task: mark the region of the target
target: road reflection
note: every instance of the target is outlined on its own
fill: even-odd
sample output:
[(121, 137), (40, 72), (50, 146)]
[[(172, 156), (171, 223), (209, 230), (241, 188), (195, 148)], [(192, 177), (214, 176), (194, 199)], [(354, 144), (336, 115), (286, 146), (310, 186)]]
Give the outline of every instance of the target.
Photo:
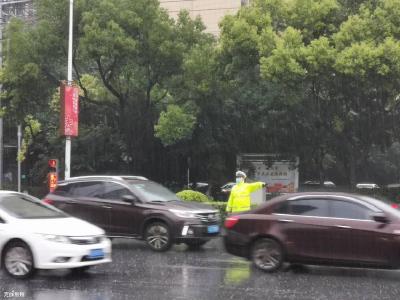
[(40, 291), (34, 291), (31, 295), (30, 299), (37, 300), (81, 300), (85, 299), (90, 300), (107, 300), (113, 298), (111, 292), (102, 290), (101, 293), (85, 292), (74, 290), (42, 290)]
[(238, 285), (246, 283), (249, 279), (251, 275), (250, 264), (237, 259), (233, 260), (229, 267), (225, 270), (224, 280), (224, 284), (227, 285)]

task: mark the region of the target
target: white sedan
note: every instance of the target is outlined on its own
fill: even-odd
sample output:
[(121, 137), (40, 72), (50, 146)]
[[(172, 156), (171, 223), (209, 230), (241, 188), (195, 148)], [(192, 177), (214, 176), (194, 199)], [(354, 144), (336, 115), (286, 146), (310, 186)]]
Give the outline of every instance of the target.
[(36, 269), (53, 269), (70, 268), (76, 271), (83, 271), (93, 265), (111, 262), (111, 241), (105, 237), (103, 230), (91, 224), (76, 218), (71, 217), (63, 212), (29, 195), (6, 191), (0, 191), (0, 264), (8, 274), (16, 278), (26, 278), (32, 275)]

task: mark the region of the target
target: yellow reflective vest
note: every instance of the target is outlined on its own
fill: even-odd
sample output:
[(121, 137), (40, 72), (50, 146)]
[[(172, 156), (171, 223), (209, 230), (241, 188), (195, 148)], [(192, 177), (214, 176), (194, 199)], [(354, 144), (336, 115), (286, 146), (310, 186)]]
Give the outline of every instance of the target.
[(226, 210), (228, 213), (233, 212), (239, 212), (243, 211), (250, 210), (251, 206), (251, 199), (250, 194), (255, 191), (263, 187), (264, 182), (246, 183), (241, 183), (237, 184), (232, 188), (229, 199), (227, 205)]

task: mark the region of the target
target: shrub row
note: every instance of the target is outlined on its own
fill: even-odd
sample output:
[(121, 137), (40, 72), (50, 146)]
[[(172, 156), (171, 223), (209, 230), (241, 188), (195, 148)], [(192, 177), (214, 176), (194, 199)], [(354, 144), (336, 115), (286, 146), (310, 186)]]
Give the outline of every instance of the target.
[(185, 201), (202, 202), (210, 202), (211, 200), (208, 196), (200, 192), (191, 190), (185, 190), (178, 192), (176, 195), (180, 198)]
[(226, 202), (221, 202), (215, 201), (211, 198), (210, 198), (206, 195), (200, 192), (191, 190), (184, 190), (177, 193), (177, 196), (181, 198), (182, 200), (187, 201), (199, 202), (202, 203), (207, 204), (213, 207), (219, 211), (222, 219), (224, 219), (226, 215)]

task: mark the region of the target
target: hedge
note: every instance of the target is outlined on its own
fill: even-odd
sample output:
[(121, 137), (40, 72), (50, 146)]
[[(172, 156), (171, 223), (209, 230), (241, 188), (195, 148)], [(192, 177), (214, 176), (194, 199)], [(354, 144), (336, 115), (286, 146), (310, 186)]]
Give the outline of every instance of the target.
[(185, 190), (178, 192), (176, 195), (183, 200), (186, 201), (202, 202), (202, 203), (206, 202), (210, 202), (211, 200), (209, 197), (202, 193), (197, 191), (189, 190)]
[(226, 210), (226, 202), (222, 202), (214, 201), (206, 195), (200, 192), (191, 190), (184, 190), (182, 191), (177, 193), (178, 197), (185, 201), (190, 201), (199, 202), (210, 205), (211, 206), (219, 211), (222, 219), (224, 219), (226, 215), (225, 208)]

